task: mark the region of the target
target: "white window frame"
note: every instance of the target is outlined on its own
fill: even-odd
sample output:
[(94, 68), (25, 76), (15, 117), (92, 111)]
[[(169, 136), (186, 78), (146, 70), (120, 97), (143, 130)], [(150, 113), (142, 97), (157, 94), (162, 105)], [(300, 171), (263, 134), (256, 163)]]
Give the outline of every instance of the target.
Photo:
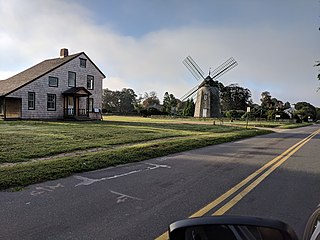
[[(76, 87), (76, 73), (71, 71), (68, 71), (68, 87)], [(71, 81), (71, 76), (74, 75), (74, 78), (73, 83), (69, 81)]]
[(35, 110), (35, 92), (28, 92), (28, 110)]
[[(48, 93), (47, 96), (47, 111), (56, 111), (56, 94), (52, 94)], [(52, 105), (54, 106), (51, 106)]]
[(93, 112), (94, 106), (94, 99), (93, 98), (89, 98), (88, 101), (88, 108), (89, 112)]
[(87, 75), (87, 89), (89, 90), (93, 90), (94, 88), (94, 76), (90, 75)]

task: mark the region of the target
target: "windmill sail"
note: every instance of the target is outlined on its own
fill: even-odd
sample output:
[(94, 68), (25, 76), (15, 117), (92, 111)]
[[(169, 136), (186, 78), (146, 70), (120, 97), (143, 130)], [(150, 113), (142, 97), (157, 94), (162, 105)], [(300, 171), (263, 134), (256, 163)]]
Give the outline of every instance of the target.
[(210, 72), (210, 77), (214, 79), (216, 79), (218, 78), (233, 68), (239, 64), (231, 57), (227, 61), (222, 64), (217, 68), (214, 71)]
[(204, 77), (204, 73), (194, 60), (190, 57), (192, 56), (190, 56), (186, 57), (183, 61), (183, 63), (188, 69), (197, 80), (204, 79), (205, 79)]
[(185, 94), (180, 98), (182, 102), (183, 102), (189, 98), (191, 96), (195, 94), (198, 89), (199, 86), (197, 85), (194, 87)]
[[(218, 78), (239, 64), (231, 57), (214, 70), (209, 72), (209, 75), (211, 79), (216, 79)], [(197, 80), (204, 79), (204, 73), (201, 69), (196, 63), (189, 55), (183, 62), (184, 64), (189, 70)], [(196, 86), (190, 90), (180, 98), (182, 102), (183, 101), (184, 101), (194, 94), (198, 90), (199, 86)]]
[(183, 63), (197, 80), (202, 80), (201, 83), (196, 86), (190, 90), (183, 96), (181, 98), (182, 101), (184, 101), (190, 97), (197, 93), (197, 100), (196, 100), (194, 117), (221, 117), (220, 96), (220, 91), (217, 85), (216, 79), (218, 78), (239, 64), (232, 57), (223, 63), (217, 68), (212, 71), (210, 69), (208, 77), (204, 77), (204, 73), (194, 60), (189, 56), (183, 60)]

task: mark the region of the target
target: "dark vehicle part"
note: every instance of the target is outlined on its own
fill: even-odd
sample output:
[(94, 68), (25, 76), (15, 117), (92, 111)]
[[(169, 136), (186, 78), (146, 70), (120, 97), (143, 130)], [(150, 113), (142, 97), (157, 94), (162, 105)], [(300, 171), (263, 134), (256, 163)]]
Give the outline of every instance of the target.
[[(235, 216), (214, 216), (210, 217), (205, 217), (193, 218), (177, 221), (169, 225), (169, 239), (172, 240), (246, 240), (298, 240), (297, 236), (293, 229), (290, 226), (283, 222), (276, 220), (255, 217)], [(320, 240), (320, 204), (309, 218), (306, 225), (303, 237), (303, 240)]]
[(213, 239), (218, 240), (298, 240), (297, 236), (291, 227), (285, 223), (275, 220), (253, 217), (231, 216), (215, 216), (211, 217), (194, 218), (178, 221), (169, 225), (169, 240), (209, 240)]

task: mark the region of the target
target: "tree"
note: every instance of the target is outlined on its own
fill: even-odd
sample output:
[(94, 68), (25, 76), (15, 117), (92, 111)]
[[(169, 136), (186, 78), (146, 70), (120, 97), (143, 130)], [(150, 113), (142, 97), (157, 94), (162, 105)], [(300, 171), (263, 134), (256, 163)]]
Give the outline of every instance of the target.
[(251, 92), (249, 89), (238, 86), (238, 84), (232, 84), (222, 88), (221, 93), (221, 101), (222, 109), (223, 111), (236, 110), (241, 110), (245, 111), (247, 107), (251, 105), (252, 103), (251, 96)]
[(316, 119), (319, 120), (320, 120), (320, 108), (317, 107), (316, 110)]
[(261, 93), (261, 97), (260, 102), (261, 100), (261, 106), (265, 109), (271, 109), (272, 107), (272, 103), (271, 96), (270, 92), (266, 91), (265, 91)]
[(291, 108), (291, 105), (288, 101), (284, 104), (283, 109), (285, 110)]
[(139, 113), (144, 109), (142, 102), (143, 102), (143, 98), (141, 94), (138, 95), (140, 96), (136, 98), (134, 106), (134, 110)]
[(274, 110), (281, 111), (285, 109), (285, 107), (288, 108), (290, 107), (290, 103), (288, 102), (287, 101), (285, 105), (281, 100), (279, 100), (271, 96), (270, 92), (266, 91), (265, 91), (261, 93), (261, 100), (260, 98), (261, 103), (261, 107), (266, 110)]
[(144, 96), (144, 100), (143, 100), (142, 104), (145, 109), (152, 107), (158, 107), (160, 105), (160, 101), (157, 96), (156, 92), (153, 91), (148, 94), (147, 91)]
[(185, 103), (184, 107), (182, 111), (182, 115), (185, 116), (194, 116), (195, 106), (195, 104), (192, 98), (190, 99), (188, 99)]
[[(266, 91), (261, 93), (261, 108), (260, 112), (261, 112), (260, 116), (264, 118), (267, 118), (267, 120), (275, 120), (277, 115), (278, 120), (279, 119), (289, 119), (290, 117), (288, 109), (290, 109), (292, 105), (288, 102), (283, 103), (283, 101), (271, 96), (270, 92)], [(284, 111), (284, 110), (286, 110), (288, 111)]]
[(298, 116), (301, 120), (306, 121), (308, 121), (309, 117), (314, 120), (315, 120), (317, 116), (317, 112), (315, 107), (311, 104), (306, 102), (299, 102), (295, 104), (295, 108), (296, 110), (294, 114)]
[(108, 89), (104, 89), (103, 94), (103, 107), (106, 111), (111, 112), (118, 112), (125, 113), (132, 112), (134, 109), (134, 105), (136, 102), (136, 98), (137, 96), (134, 91), (135, 90), (123, 88), (122, 91), (113, 91)]
[(133, 112), (134, 108), (134, 104), (136, 103), (136, 99), (137, 95), (135, 94), (134, 90), (125, 88), (124, 87), (120, 93), (120, 112), (126, 113), (131, 112)]
[(265, 109), (261, 108), (263, 107), (257, 104), (253, 104), (251, 108), (250, 115), (253, 118), (261, 120), (262, 117), (266, 117), (266, 113)]
[[(318, 71), (320, 72), (320, 61), (316, 61), (316, 65), (315, 63), (314, 67), (318, 67), (319, 68)], [(317, 77), (320, 82), (320, 74), (319, 72), (317, 76)], [(318, 91), (320, 88), (319, 86)]]
[(231, 120), (232, 122), (235, 119), (239, 119), (243, 117), (246, 112), (243, 110), (230, 110), (225, 112), (225, 116)]
[(113, 91), (108, 89), (104, 89), (103, 92), (103, 98), (102, 96), (103, 104), (102, 102), (103, 109), (104, 109), (108, 112), (118, 112), (119, 110), (119, 98), (120, 100), (119, 92), (117, 91)]
[(272, 104), (272, 108), (275, 109), (282, 110), (284, 105), (282, 101), (275, 98), (272, 98), (271, 100)]
[(161, 111), (168, 113), (168, 114), (175, 113), (176, 113), (176, 109), (178, 101), (177, 100), (174, 96), (173, 94), (169, 94), (167, 91), (164, 95), (163, 102), (163, 110)]

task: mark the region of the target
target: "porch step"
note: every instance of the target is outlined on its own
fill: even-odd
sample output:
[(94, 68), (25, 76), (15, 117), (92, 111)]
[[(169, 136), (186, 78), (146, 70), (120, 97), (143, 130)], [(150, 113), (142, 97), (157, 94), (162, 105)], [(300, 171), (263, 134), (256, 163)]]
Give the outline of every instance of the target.
[(78, 116), (73, 118), (77, 121), (92, 121), (92, 119), (86, 116)]

